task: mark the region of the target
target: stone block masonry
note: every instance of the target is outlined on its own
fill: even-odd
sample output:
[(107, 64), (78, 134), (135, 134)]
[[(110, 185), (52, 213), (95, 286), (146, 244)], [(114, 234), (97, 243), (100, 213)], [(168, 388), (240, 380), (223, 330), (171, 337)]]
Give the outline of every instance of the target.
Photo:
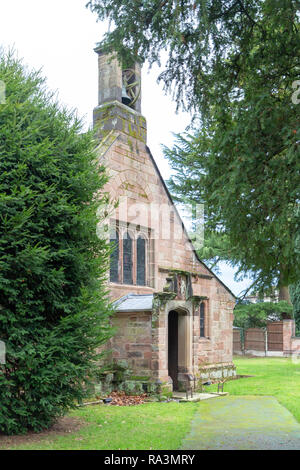
[[(232, 357), (232, 329), (235, 298), (228, 288), (216, 277), (198, 257), (147, 144), (147, 127), (145, 118), (140, 114), (140, 103), (133, 108), (122, 103), (122, 66), (98, 50), (99, 58), (99, 103), (94, 112), (94, 124), (99, 140), (99, 161), (106, 166), (110, 178), (104, 189), (110, 196), (112, 202), (108, 212), (110, 225), (118, 235), (118, 249), (113, 282), (108, 283), (113, 301), (129, 294), (153, 296), (153, 303), (149, 311), (117, 311), (113, 319), (116, 334), (108, 346), (112, 351), (111, 360), (115, 363), (125, 361), (134, 375), (148, 377), (155, 382), (159, 381), (169, 389), (176, 388), (185, 382), (187, 373), (201, 379), (214, 372), (216, 376), (235, 373)], [(139, 267), (137, 241), (140, 236), (144, 241), (144, 274), (142, 283), (136, 273)], [(124, 241), (130, 234), (130, 249)], [(137, 64), (133, 69), (139, 73)], [(118, 207), (113, 206), (118, 200)]]

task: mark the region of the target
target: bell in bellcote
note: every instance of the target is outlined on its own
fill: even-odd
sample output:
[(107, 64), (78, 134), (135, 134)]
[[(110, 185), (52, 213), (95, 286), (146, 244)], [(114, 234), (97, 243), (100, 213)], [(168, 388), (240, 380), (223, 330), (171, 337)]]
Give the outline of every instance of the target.
[(127, 106), (129, 106), (131, 102), (132, 101), (127, 92), (125, 85), (123, 83), (122, 92), (122, 103), (126, 105)]

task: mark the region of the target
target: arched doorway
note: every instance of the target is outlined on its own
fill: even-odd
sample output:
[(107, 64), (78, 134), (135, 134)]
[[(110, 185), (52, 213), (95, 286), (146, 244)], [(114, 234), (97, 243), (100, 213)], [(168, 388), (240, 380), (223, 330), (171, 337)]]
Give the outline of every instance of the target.
[(168, 373), (171, 378), (173, 382), (173, 390), (178, 390), (178, 311), (170, 311), (168, 318)]
[(180, 390), (182, 384), (185, 380), (185, 374), (190, 373), (191, 363), (191, 327), (190, 320), (191, 318), (188, 314), (188, 312), (182, 309), (178, 309), (169, 311), (168, 320), (168, 374), (171, 378), (173, 382), (173, 390)]

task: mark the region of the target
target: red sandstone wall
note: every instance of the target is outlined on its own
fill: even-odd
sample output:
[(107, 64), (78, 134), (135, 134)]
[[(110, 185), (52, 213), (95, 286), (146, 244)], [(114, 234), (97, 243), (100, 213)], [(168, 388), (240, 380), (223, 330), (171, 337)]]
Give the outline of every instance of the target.
[[(292, 339), (295, 335), (295, 321), (293, 320), (283, 320), (283, 351), (290, 352), (293, 350)], [(294, 348), (297, 342), (294, 341)]]
[[(173, 205), (169, 199), (143, 143), (121, 133), (105, 154), (105, 160), (110, 169), (111, 178), (104, 189), (116, 200), (125, 195), (128, 202), (128, 209), (127, 214), (119, 208), (115, 212), (115, 217), (121, 220), (150, 227), (154, 231), (155, 243), (155, 283), (154, 290), (159, 291), (163, 290), (165, 279), (165, 273), (159, 272), (158, 267), (181, 269), (187, 271), (196, 271), (203, 274), (212, 275), (209, 271), (195, 259), (191, 245), (183, 233), (181, 221), (173, 209)], [(200, 296), (210, 292), (210, 281), (201, 279)], [(141, 204), (141, 211), (137, 214), (134, 208), (137, 203)], [(131, 286), (130, 290), (140, 293), (141, 289)], [(120, 289), (115, 293), (119, 295)]]
[(234, 303), (229, 301), (227, 291), (218, 283), (216, 279), (212, 279), (210, 290), (206, 293), (209, 299), (208, 303), (208, 311), (206, 317), (207, 331), (206, 338), (199, 338), (200, 335), (199, 322), (197, 317), (194, 318), (194, 334), (196, 338), (196, 343), (198, 337), (198, 361), (199, 365), (224, 362), (232, 362), (233, 345), (232, 341), (233, 313)]
[(138, 314), (128, 313), (129, 314), (123, 313), (115, 315), (114, 320), (114, 325), (116, 328), (116, 333), (113, 339), (113, 359), (120, 360), (126, 360), (134, 375), (150, 376), (151, 372), (151, 364), (152, 350), (151, 343), (152, 339), (151, 334), (151, 314), (147, 312), (139, 312)]
[[(148, 227), (153, 230), (155, 240), (154, 267), (154, 277), (155, 281), (153, 287), (128, 286), (116, 284), (109, 284), (113, 299), (119, 298), (129, 292), (140, 293), (148, 293), (162, 291), (166, 281), (166, 273), (158, 268), (171, 268), (194, 272), (211, 277), (206, 279), (200, 277), (192, 282), (195, 295), (208, 297), (206, 316), (206, 338), (200, 339), (199, 318), (195, 317), (193, 321), (193, 346), (194, 354), (199, 365), (232, 361), (232, 332), (234, 299), (230, 294), (195, 257), (191, 246), (182, 230), (182, 223), (176, 213), (172, 210), (173, 206), (169, 199), (143, 142), (137, 140), (127, 135), (120, 133), (116, 139), (106, 151), (104, 157), (110, 173), (110, 180), (104, 189), (115, 199), (125, 196), (128, 203), (128, 209), (127, 213), (120, 208), (115, 211), (114, 218)], [(150, 362), (151, 323), (148, 317), (144, 316), (135, 321), (142, 323), (138, 326), (134, 326), (133, 316), (116, 316), (116, 323), (119, 328), (115, 341), (114, 354), (116, 358), (129, 358), (133, 368), (139, 367), (146, 372)], [(139, 214), (135, 212), (136, 203), (142, 204), (142, 209)], [(169, 226), (171, 230), (171, 238), (167, 236)], [(152, 204), (153, 211), (148, 210)], [(146, 327), (147, 334), (142, 333)], [(144, 339), (146, 346), (143, 348)], [(141, 339), (138, 334), (142, 335)]]

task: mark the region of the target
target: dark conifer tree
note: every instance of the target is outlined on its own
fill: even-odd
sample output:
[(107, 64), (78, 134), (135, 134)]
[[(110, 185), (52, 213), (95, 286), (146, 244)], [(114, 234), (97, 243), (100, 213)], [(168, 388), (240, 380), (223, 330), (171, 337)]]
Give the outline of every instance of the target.
[(29, 430), (38, 431), (48, 427), (84, 396), (88, 381), (93, 377), (98, 357), (96, 350), (111, 334), (109, 324), (110, 306), (105, 286), (109, 248), (107, 242), (96, 236), (96, 224), (101, 223), (96, 216), (98, 206), (104, 202), (96, 195), (107, 180), (104, 169), (96, 165), (95, 146), (91, 132), (81, 133), (81, 123), (74, 113), (63, 109), (46, 89), (44, 80), (39, 73), (29, 71), (11, 54), (6, 55), (2, 52), (0, 56), (0, 80), (5, 83), (6, 99), (0, 106), (0, 340), (6, 344), (6, 364), (0, 366), (0, 432), (7, 434), (23, 433)]

